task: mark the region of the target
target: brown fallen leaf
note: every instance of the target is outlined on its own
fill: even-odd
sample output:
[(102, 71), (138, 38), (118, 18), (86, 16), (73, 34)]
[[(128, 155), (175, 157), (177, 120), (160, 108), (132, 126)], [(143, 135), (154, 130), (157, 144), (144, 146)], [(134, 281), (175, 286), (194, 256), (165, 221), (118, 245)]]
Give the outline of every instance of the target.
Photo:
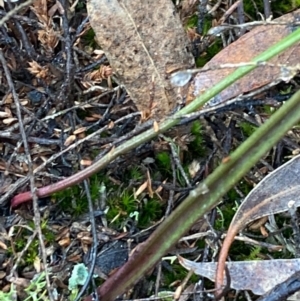
[[(234, 72), (235, 68), (225, 68), (219, 69), (217, 67), (223, 64), (238, 64), (248, 62), (256, 56), (270, 47), (292, 32), (295, 28), (292, 23), (299, 20), (300, 14), (300, 9), (276, 19), (274, 21), (289, 23), (285, 25), (263, 25), (256, 27), (233, 43), (226, 47), (215, 56), (203, 68), (215, 69), (197, 73), (190, 86), (188, 93), (188, 102), (203, 94), (207, 90), (223, 79), (228, 75)], [(236, 82), (209, 101), (208, 105), (216, 105), (244, 93), (252, 91), (280, 79), (284, 80), (289, 79), (289, 74), (285, 74), (286, 69), (277, 65), (280, 64), (289, 67), (293, 67), (299, 64), (300, 48), (300, 42), (268, 62), (277, 66), (260, 66), (241, 79)]]
[[(238, 290), (250, 290), (257, 295), (263, 295), (278, 284), (283, 282), (300, 269), (300, 259), (278, 259), (274, 260), (245, 261), (241, 262), (226, 262), (226, 265), (229, 271), (230, 277), (230, 288)], [(182, 266), (189, 270), (193, 270), (195, 274), (202, 276), (214, 281), (217, 262), (208, 262), (200, 263), (191, 261), (179, 256), (179, 261)], [(224, 285), (226, 285), (226, 280), (224, 280)]]
[(227, 234), (220, 252), (216, 276), (216, 287), (220, 294), (220, 292), (224, 277), (223, 272), (225, 267), (225, 263), (229, 249), (237, 233), (243, 229), (248, 224), (255, 220), (265, 216), (282, 212), (289, 210), (289, 206), (298, 207), (300, 206), (300, 201), (299, 197), (300, 191), (300, 155), (297, 156), (278, 168), (267, 176), (250, 192), (238, 209), (230, 224)]
[(188, 40), (179, 19), (172, 1), (158, 1), (146, 0), (142, 1), (130, 0), (89, 0), (87, 5), (90, 23), (95, 32), (98, 42), (104, 51), (120, 83), (125, 86), (128, 93), (140, 111), (147, 112), (146, 116), (150, 115), (157, 120), (163, 118), (175, 108), (178, 97), (178, 89), (173, 87), (169, 80), (169, 76), (172, 72), (194, 66), (194, 60), (189, 48)]

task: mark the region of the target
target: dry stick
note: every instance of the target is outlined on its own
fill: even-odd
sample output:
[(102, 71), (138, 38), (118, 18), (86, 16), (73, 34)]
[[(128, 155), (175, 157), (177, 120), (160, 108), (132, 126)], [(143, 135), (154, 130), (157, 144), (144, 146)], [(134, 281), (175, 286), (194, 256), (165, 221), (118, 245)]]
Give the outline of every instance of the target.
[[(32, 48), (29, 41), (29, 40), (19, 20), (14, 20), (15, 29), (18, 31), (25, 49), (27, 56), (29, 56), (31, 60), (35, 59), (32, 57), (36, 57), (36, 53), (33, 46)], [(11, 2), (9, 1), (7, 1), (8, 8), (11, 12), (13, 9), (13, 7)]]
[[(232, 29), (238, 28), (244, 31), (247, 30), (252, 29), (252, 27), (257, 27), (262, 25), (266, 26), (279, 25), (286, 25), (290, 26), (291, 24), (290, 22), (276, 21), (254, 21), (252, 22), (248, 22), (240, 24), (230, 24), (224, 23), (220, 25), (210, 28), (207, 34), (210, 35), (218, 35)], [(293, 22), (292, 24), (295, 26), (299, 25), (299, 22)]]
[(268, 0), (263, 0), (264, 6), (264, 17), (267, 19), (269, 19), (272, 15), (270, 1)]
[[(61, 142), (57, 139), (52, 139), (33, 137), (29, 137), (27, 138), (28, 142), (31, 142), (44, 145), (55, 145), (60, 143)], [(0, 132), (0, 138), (7, 138), (11, 140), (18, 140), (22, 137), (18, 134), (15, 134), (11, 132), (1, 131)]]
[(212, 15), (220, 6), (222, 4), (222, 0), (218, 0), (218, 1), (207, 13), (208, 15)]
[[(238, 100), (242, 100), (244, 99), (239, 97), (221, 104), (211, 107), (205, 108), (198, 112), (192, 113), (186, 115), (182, 115), (180, 119), (187, 117), (192, 117), (192, 119), (198, 118), (203, 115), (207, 114), (216, 110), (224, 108), (225, 106), (237, 101)], [(67, 186), (63, 187), (63, 183), (57, 191), (55, 187), (61, 182), (39, 189), (37, 193), (39, 197), (45, 197), (64, 188), (69, 187)], [(12, 187), (5, 195), (0, 198), (0, 205), (4, 203), (20, 186), (25, 185), (29, 178), (28, 177), (19, 180), (17, 184)], [(16, 195), (12, 201), (10, 206), (15, 207), (23, 203), (31, 200), (30, 192), (27, 192)], [(34, 171), (35, 174), (40, 171), (48, 164), (60, 156), (64, 153), (76, 147), (76, 144), (72, 144), (67, 148), (59, 153), (54, 155), (45, 162)], [(83, 142), (87, 140), (91, 137), (96, 135), (102, 131), (101, 129), (87, 137), (83, 139), (78, 142), (79, 143)], [(127, 116), (121, 118), (114, 122), (116, 124), (127, 118)], [(254, 95), (260, 91), (263, 91), (265, 89), (261, 88), (254, 91), (256, 92), (252, 95)], [(99, 166), (99, 170), (105, 167), (109, 162), (102, 164), (102, 167)], [(71, 183), (73, 179), (73, 175), (72, 177), (68, 183)], [(81, 175), (83, 180), (86, 176)], [(88, 172), (85, 169), (82, 173)], [(55, 117), (57, 115), (51, 115), (51, 117)], [(254, 64), (250, 63), (248, 64), (251, 66)], [(42, 120), (49, 119), (47, 117)], [(76, 183), (80, 183), (79, 179)], [(249, 97), (252, 96), (250, 92)], [(66, 113), (68, 109), (63, 112)], [(262, 63), (260, 61), (259, 65)], [(139, 112), (135, 114), (140, 114)], [(225, 65), (228, 67), (228, 64)], [(76, 108), (75, 106), (72, 108)], [(89, 103), (90, 101), (86, 102)]]
[[(49, 164), (65, 153), (72, 150), (77, 147), (81, 144), (91, 139), (96, 136), (101, 134), (104, 131), (108, 129), (109, 125), (107, 125), (102, 128), (98, 130), (86, 137), (82, 139), (77, 142), (72, 144), (68, 147), (58, 153), (55, 154), (51, 156), (48, 160), (44, 162), (38, 167), (34, 170), (34, 174), (35, 174), (41, 171)], [(29, 177), (28, 176), (19, 180), (12, 186), (8, 192), (3, 195), (0, 199), (0, 205), (1, 205), (20, 187), (26, 184), (26, 183), (29, 179)], [(129, 118), (140, 115), (140, 113), (132, 113), (134, 114), (127, 115), (123, 117), (122, 117), (114, 122), (116, 124), (120, 123)], [(11, 204), (13, 208), (14, 207), (26, 201), (19, 201), (21, 202), (16, 202)]]
[(85, 281), (84, 285), (81, 288), (76, 297), (75, 301), (79, 301), (84, 293), (88, 287), (91, 279), (93, 277), (95, 265), (96, 265), (97, 253), (98, 242), (97, 237), (97, 233), (96, 226), (95, 217), (93, 213), (94, 211), (93, 204), (89, 187), (88, 182), (87, 180), (84, 180), (84, 187), (88, 202), (89, 211), (89, 215), (91, 224), (91, 230), (93, 239), (93, 243), (91, 247), (90, 253), (92, 257), (92, 259), (90, 263), (90, 268), (88, 276)]
[[(40, 26), (40, 25), (37, 20), (32, 19), (28, 17), (19, 15), (14, 15), (13, 18), (22, 22), (23, 23), (25, 23), (31, 26)], [(3, 19), (6, 15), (7, 17), (7, 12), (6, 12), (2, 10), (0, 11), (1, 23)], [(19, 6), (15, 7), (19, 10), (20, 10)]]
[(8, 21), (8, 20), (22, 9), (30, 5), (34, 0), (29, 0), (17, 6), (13, 9), (8, 12), (1, 20), (0, 18), (0, 26), (4, 25), (4, 23)]
[(177, 152), (176, 147), (174, 141), (170, 138), (163, 135), (160, 136), (167, 142), (168, 142), (170, 147), (173, 159), (179, 171), (184, 179), (188, 188), (192, 187), (187, 175), (186, 174), (181, 164), (179, 156)]
[[(76, 174), (60, 182), (38, 189), (37, 194), (40, 198), (48, 196), (63, 189), (80, 182), (91, 175), (95, 172), (102, 169), (118, 155), (113, 153), (117, 150), (113, 149), (110, 158), (101, 158), (102, 164), (95, 167), (96, 163), (82, 171), (78, 174)], [(41, 171), (46, 165), (53, 161), (64, 153), (74, 148), (79, 144), (85, 141), (98, 134), (109, 126), (105, 126), (105, 127), (95, 132), (81, 140), (71, 145), (57, 154), (55, 154), (40, 166), (34, 170), (34, 173)], [(11, 204), (12, 207), (15, 207), (19, 205), (32, 199), (30, 192), (25, 192), (17, 195), (12, 199)], [(0, 205), (17, 190), (19, 186), (25, 185), (29, 178), (24, 178), (19, 181), (18, 185), (16, 185), (12, 188), (5, 195), (0, 198)], [(155, 133), (151, 129), (144, 133), (143, 139), (141, 136), (131, 142), (137, 145), (136, 146), (140, 145), (139, 141), (140, 139), (149, 140), (144, 138), (147, 134), (147, 133), (151, 132), (151, 137), (158, 136), (159, 132)], [(224, 104), (223, 104), (209, 108), (204, 109), (197, 113), (197, 117), (215, 111), (216, 108), (224, 106)], [(123, 148), (122, 152), (126, 153), (130, 147), (126, 146), (119, 146), (118, 149)], [(116, 124), (122, 121), (128, 117), (126, 115), (114, 122)], [(161, 130), (160, 133), (164, 132), (164, 130)], [(141, 133), (137, 133), (138, 135)]]
[[(35, 238), (37, 234), (37, 233), (36, 229), (31, 236), (27, 239), (27, 242), (25, 246), (21, 251), (15, 263), (11, 269), (10, 273), (7, 277), (7, 280), (11, 282), (14, 282), (14, 278), (13, 280), (14, 274), (20, 263), (22, 258), (23, 258), (25, 254), (29, 248)], [(11, 239), (11, 245), (13, 245), (12, 238)]]
[(224, 14), (220, 19), (218, 22), (218, 24), (220, 24), (224, 23), (224, 22), (234, 11), (239, 6), (241, 1), (239, 0), (237, 1), (232, 5), (231, 6)]
[[(90, 253), (92, 258), (90, 261), (89, 273), (84, 283), (78, 293), (74, 301), (79, 301), (87, 288), (92, 278), (94, 273), (94, 269), (96, 264), (97, 254), (98, 241), (97, 236), (96, 223), (94, 213), (94, 208), (91, 196), (89, 185), (87, 180), (86, 179), (83, 181), (86, 197), (87, 197), (89, 212), (89, 219), (91, 224), (92, 242)], [(77, 148), (77, 159), (79, 163), (82, 161), (82, 157), (80, 154), (79, 148)], [(71, 125), (73, 132), (75, 128), (75, 123), (73, 119), (72, 118)], [(83, 167), (80, 163), (80, 167), (82, 171)]]
[(48, 294), (51, 301), (54, 300), (50, 289), (51, 285), (48, 273), (46, 268), (47, 266), (47, 258), (46, 253), (40, 222), (41, 219), (38, 204), (38, 199), (36, 194), (36, 190), (33, 171), (33, 166), (31, 157), (28, 143), (24, 127), (22, 120), (21, 108), (18, 96), (14, 87), (13, 81), (5, 59), (1, 50), (0, 51), (0, 60), (2, 64), (8, 84), (13, 97), (16, 108), (16, 111), (19, 123), (20, 131), (23, 142), (24, 147), (28, 162), (28, 171), (30, 178), (30, 188), (33, 200), (34, 216), (34, 222), (36, 230), (38, 234), (39, 241), (41, 249), (43, 265), (44, 265)]
[[(48, 115), (41, 119), (43, 121), (45, 121), (51, 119), (55, 119), (55, 118), (63, 115), (68, 113), (70, 111), (78, 109), (84, 109), (85, 106), (90, 104), (93, 105), (93, 102), (98, 101), (105, 96), (106, 96), (111, 93), (113, 93), (119, 90), (120, 89), (119, 86), (112, 89), (108, 89), (100, 95), (89, 99), (83, 103), (77, 104), (73, 105), (75, 106), (69, 107), (67, 108), (58, 112), (56, 112), (50, 115)], [(98, 104), (96, 105), (102, 108), (104, 108), (108, 106), (106, 105)], [(85, 90), (82, 95), (87, 94)]]
[[(165, 212), (165, 217), (167, 217), (170, 213), (173, 207), (174, 201), (174, 197), (175, 193), (174, 189), (170, 189), (169, 194), (168, 202), (166, 203), (168, 204)], [(173, 181), (172, 182), (173, 187), (176, 187), (176, 171), (174, 159), (175, 158), (171, 158), (171, 165)]]
[[(74, 68), (72, 56), (72, 43), (69, 30), (69, 23), (68, 18), (65, 9), (62, 15), (62, 25), (64, 38), (64, 42), (63, 44), (66, 56), (65, 73), (65, 78), (63, 83), (61, 86), (61, 91), (57, 97), (59, 101), (65, 101), (69, 102), (70, 100), (71, 93), (72, 87), (71, 88), (73, 81), (74, 83), (74, 76), (73, 76), (75, 71)], [(68, 4), (66, 0), (60, 0), (59, 2), (61, 3), (62, 7), (68, 7)]]
[[(102, 164), (97, 167), (91, 166), (80, 173), (81, 178), (74, 181), (78, 174), (71, 177), (61, 182), (44, 187), (40, 188), (37, 192), (38, 196), (42, 198), (48, 196), (53, 193), (80, 182), (82, 178), (83, 180), (94, 172), (90, 169), (96, 170), (100, 170), (113, 160), (112, 155), (111, 158), (105, 158), (101, 159)], [(97, 135), (107, 128), (109, 126), (105, 126), (105, 127), (78, 141), (78, 144), (74, 143), (67, 148), (63, 150), (59, 153), (54, 155), (36, 169), (34, 173), (40, 172), (46, 165), (50, 163), (56, 159), (64, 153), (74, 148), (79, 144), (84, 142)], [(195, 119), (201, 116), (215, 111), (233, 103), (236, 102), (236, 99), (211, 107), (205, 108), (198, 112), (192, 113), (186, 115), (182, 115), (180, 119), (187, 118)], [(15, 207), (23, 203), (31, 200), (31, 196), (30, 192), (25, 192), (17, 195), (12, 199), (11, 206)], [(25, 185), (29, 178), (28, 177), (19, 180), (17, 184), (11, 187), (10, 191), (0, 198), (0, 205), (4, 203), (20, 186)], [(128, 118), (128, 116), (125, 116), (114, 122), (116, 124)], [(128, 151), (131, 147), (125, 146), (122, 153)], [(117, 158), (117, 154), (114, 154), (113, 158)], [(264, 89), (259, 89), (255, 91), (257, 92)], [(151, 137), (153, 137), (159, 134), (157, 133)], [(153, 131), (149, 130), (152, 135)], [(141, 137), (137, 139), (145, 139)], [(161, 130), (160, 133), (165, 131)], [(140, 132), (136, 134), (140, 135)], [(144, 135), (148, 135), (145, 132)], [(251, 97), (252, 93), (249, 94)], [(143, 140), (146, 141), (147, 139)]]
[[(238, 18), (239, 25), (240, 24), (244, 24), (245, 22), (245, 14), (243, 1), (241, 1), (237, 8)], [(246, 30), (247, 29), (243, 28), (242, 29), (238, 31), (238, 36), (241, 37), (244, 33), (245, 35)]]
[(162, 272), (162, 264), (161, 261), (158, 265), (157, 270), (157, 275), (155, 285), (155, 297), (157, 297), (159, 292), (160, 285)]

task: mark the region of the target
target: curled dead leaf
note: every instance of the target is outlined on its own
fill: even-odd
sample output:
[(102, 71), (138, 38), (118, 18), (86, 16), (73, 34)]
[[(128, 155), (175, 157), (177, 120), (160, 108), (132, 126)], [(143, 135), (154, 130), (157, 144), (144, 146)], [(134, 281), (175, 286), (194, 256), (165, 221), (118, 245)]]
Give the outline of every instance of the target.
[(0, 248), (4, 250), (7, 250), (8, 248), (6, 244), (0, 240)]
[(40, 273), (42, 268), (41, 265), (41, 261), (39, 257), (37, 255), (34, 260), (34, 263), (33, 264), (35, 269), (37, 273)]
[(86, 127), (81, 127), (77, 129), (72, 133), (75, 135), (82, 133), (86, 131)]
[(92, 161), (91, 160), (83, 159), (81, 161), (80, 159), (80, 164), (83, 166), (88, 166), (92, 165)]
[(231, 222), (219, 256), (218, 266), (216, 276), (216, 288), (220, 289), (223, 282), (225, 263), (229, 249), (237, 233), (247, 226), (246, 225), (256, 220), (266, 216), (290, 210), (288, 206), (292, 203), (295, 208), (300, 206), (300, 201), (299, 197), (300, 189), (300, 184), (299, 180), (300, 172), (300, 155), (298, 155), (272, 172), (267, 176), (250, 192), (236, 212)]
[(70, 245), (71, 241), (69, 237), (66, 237), (58, 241), (58, 244), (62, 247), (68, 247)]
[(159, 126), (157, 122), (155, 121), (154, 120), (153, 126), (154, 130), (156, 133), (159, 132)]
[(12, 124), (13, 122), (17, 121), (17, 118), (5, 118), (7, 119), (3, 119), (2, 123), (3, 121), (3, 124), (8, 125)]
[(193, 160), (191, 164), (188, 166), (188, 170), (191, 177), (192, 178), (194, 178), (199, 170), (200, 170), (200, 165), (199, 161), (195, 160)]
[[(253, 58), (273, 45), (289, 34), (294, 30), (293, 22), (299, 20), (300, 16), (300, 9), (276, 19), (274, 21), (282, 22), (287, 24), (269, 25), (263, 25), (256, 27), (222, 50), (209, 62), (203, 67), (206, 69), (212, 69), (207, 71), (198, 73), (194, 78), (188, 92), (188, 102), (192, 101), (196, 97), (201, 95), (234, 71), (234, 68), (225, 68), (219, 69), (216, 67), (225, 64), (237, 64), (250, 62)], [(290, 68), (295, 68), (299, 61), (300, 51), (300, 43), (298, 43), (268, 62), (274, 66), (266, 66), (262, 64), (243, 78), (239, 80), (210, 100), (209, 105), (215, 105), (240, 95), (254, 90), (273, 82), (280, 80), (290, 80), (293, 75)]]
[(114, 124), (115, 125), (113, 121), (110, 121), (108, 125), (108, 129), (110, 129), (114, 128)]
[(68, 146), (73, 143), (76, 139), (76, 135), (70, 135), (66, 140), (64, 143), (64, 146)]
[(10, 115), (6, 112), (0, 111), (0, 118), (5, 118), (9, 116)]

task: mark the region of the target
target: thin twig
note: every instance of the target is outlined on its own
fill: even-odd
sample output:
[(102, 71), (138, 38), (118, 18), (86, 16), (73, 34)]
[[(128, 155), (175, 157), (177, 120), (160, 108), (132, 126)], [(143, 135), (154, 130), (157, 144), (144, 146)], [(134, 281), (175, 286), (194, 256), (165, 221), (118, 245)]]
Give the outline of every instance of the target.
[(19, 12), (21, 10), (26, 7), (30, 5), (34, 0), (28, 0), (24, 2), (17, 6), (13, 9), (8, 12), (4, 17), (0, 19), (0, 26), (1, 26), (6, 22), (13, 16)]
[[(173, 205), (174, 199), (175, 191), (176, 190), (172, 189), (169, 191), (169, 195), (167, 208), (165, 213), (165, 217), (166, 217), (171, 213), (174, 203)], [(173, 187), (177, 186), (176, 185), (176, 171), (174, 159), (172, 156), (171, 161), (172, 174), (173, 180)]]
[(25, 153), (27, 157), (28, 173), (30, 181), (30, 188), (32, 196), (33, 201), (34, 217), (34, 222), (36, 230), (38, 235), (42, 256), (42, 260), (44, 268), (47, 285), (48, 295), (51, 301), (54, 301), (51, 290), (50, 291), (51, 285), (49, 275), (47, 271), (47, 258), (43, 236), (40, 223), (41, 225), (40, 219), (41, 221), (40, 213), (38, 205), (38, 198), (36, 194), (36, 190), (34, 177), (33, 170), (33, 166), (26, 134), (22, 120), (21, 108), (18, 96), (14, 87), (10, 72), (7, 65), (6, 61), (1, 50), (0, 51), (0, 60), (2, 64), (8, 84), (12, 94), (16, 108), (16, 111), (19, 123), (21, 136), (22, 137)]
[(191, 184), (183, 168), (175, 146), (175, 144), (171, 139), (166, 137), (167, 136), (161, 135), (169, 144), (171, 149), (172, 155), (174, 159), (175, 163), (186, 183), (188, 187), (191, 187)]
[[(96, 264), (98, 243), (97, 236), (96, 225), (94, 213), (94, 209), (92, 200), (89, 188), (88, 181), (84, 179), (84, 187), (88, 202), (89, 214), (89, 216), (91, 224), (91, 230), (93, 239), (93, 243), (91, 249), (90, 255), (92, 258), (89, 270), (89, 273), (84, 284), (81, 288), (76, 297), (75, 301), (79, 301), (82, 296), (86, 290), (94, 273), (94, 269)], [(82, 165), (81, 168), (82, 170)]]
[[(67, 152), (71, 151), (72, 150), (80, 145), (85, 142), (88, 141), (94, 137), (98, 136), (109, 128), (109, 125), (107, 125), (102, 128), (98, 130), (86, 137), (71, 145), (60, 152), (53, 155), (47, 160), (40, 165), (33, 171), (34, 173), (35, 174), (41, 171), (49, 164)], [(12, 196), (15, 191), (20, 187), (24, 185), (28, 182), (29, 178), (29, 176), (27, 176), (23, 178), (18, 180), (14, 185), (10, 187), (10, 190), (3, 195), (0, 199), (0, 205), (5, 203), (8, 198)], [(135, 116), (139, 116), (140, 114), (139, 112), (135, 112), (137, 113), (130, 114), (126, 116), (122, 117), (114, 122), (116, 124), (121, 123), (128, 118), (132, 118), (133, 114)], [(122, 137), (115, 141), (117, 142), (115, 143), (120, 143), (120, 139), (124, 138), (122, 139), (126, 140), (126, 135)], [(131, 134), (134, 135), (138, 131), (134, 130), (135, 133)]]
[[(64, 38), (64, 50), (66, 54), (65, 75), (63, 84), (61, 85), (61, 89), (58, 98), (59, 101), (68, 102), (70, 101), (70, 99), (72, 83), (74, 81), (74, 77), (73, 75), (74, 71), (74, 67), (72, 59), (72, 43), (69, 30), (69, 23), (66, 12), (66, 8), (62, 15), (62, 23)], [(68, 4), (66, 0), (60, 0), (61, 6), (67, 8)]]
[[(11, 269), (10, 273), (7, 277), (10, 282), (12, 280), (10, 279), (14, 276), (13, 275), (18, 267), (22, 258), (23, 258), (25, 254), (29, 248), (31, 244), (35, 238), (37, 234), (37, 233), (36, 229), (31, 236), (27, 239), (27, 242), (25, 246), (21, 251), (15, 263)], [(14, 244), (13, 242), (10, 243)]]
[(264, 6), (264, 15), (265, 19), (269, 19), (272, 15), (271, 7), (270, 2), (269, 0), (263, 0)]
[[(31, 142), (44, 145), (54, 145), (59, 144), (59, 140), (57, 139), (50, 139), (34, 137), (28, 137), (28, 142)], [(18, 140), (20, 139), (20, 135), (19, 134), (15, 134), (11, 132), (4, 131), (0, 131), (0, 138), (6, 138), (12, 140)]]

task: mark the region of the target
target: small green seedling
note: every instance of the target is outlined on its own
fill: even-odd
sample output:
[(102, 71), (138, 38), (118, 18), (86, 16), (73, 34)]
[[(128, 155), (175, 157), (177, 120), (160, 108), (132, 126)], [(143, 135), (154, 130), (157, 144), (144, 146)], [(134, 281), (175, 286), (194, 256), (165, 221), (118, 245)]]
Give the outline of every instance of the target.
[(131, 218), (135, 218), (133, 219), (137, 222), (139, 218), (139, 212), (137, 211), (133, 211), (135, 212), (131, 212), (129, 216)]
[(17, 300), (17, 293), (15, 289), (15, 285), (13, 284), (11, 284), (11, 287), (9, 292), (5, 293), (1, 291), (0, 292), (0, 300), (5, 301), (13, 301)]
[(170, 262), (170, 264), (172, 264), (177, 260), (177, 256), (166, 256), (161, 259), (163, 260), (169, 260)]
[(45, 272), (42, 272), (31, 280), (30, 284), (25, 290), (25, 291), (28, 295), (28, 297), (23, 301), (33, 301), (46, 300), (50, 300), (46, 297), (45, 297), (47, 293), (45, 276)]

